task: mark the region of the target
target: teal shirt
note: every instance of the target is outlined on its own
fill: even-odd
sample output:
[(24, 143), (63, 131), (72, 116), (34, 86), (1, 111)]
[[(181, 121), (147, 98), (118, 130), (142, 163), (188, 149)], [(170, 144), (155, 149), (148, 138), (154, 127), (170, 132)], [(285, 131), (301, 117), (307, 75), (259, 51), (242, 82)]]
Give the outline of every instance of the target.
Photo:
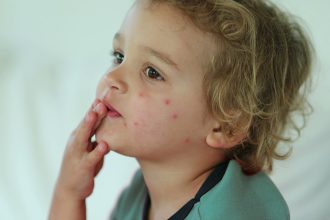
[[(201, 197), (199, 202), (195, 204), (189, 215), (184, 219), (189, 220), (216, 220), (220, 219), (233, 220), (285, 220), (290, 219), (288, 206), (277, 188), (267, 175), (263, 172), (250, 176), (245, 175), (241, 170), (238, 164), (234, 160), (230, 161), (226, 171), (221, 181)], [(135, 175), (130, 185), (122, 193), (115, 208), (112, 213), (111, 220), (141, 220), (144, 205), (147, 192), (142, 173), (139, 170)]]

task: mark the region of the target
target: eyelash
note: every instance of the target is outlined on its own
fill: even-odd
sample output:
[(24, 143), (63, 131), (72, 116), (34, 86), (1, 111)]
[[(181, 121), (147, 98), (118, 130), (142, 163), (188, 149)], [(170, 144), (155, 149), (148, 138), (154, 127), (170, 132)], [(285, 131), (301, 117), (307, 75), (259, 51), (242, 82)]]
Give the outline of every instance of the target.
[[(159, 81), (165, 81), (165, 80), (161, 74), (155, 68), (148, 64), (144, 67), (144, 68), (143, 72), (146, 77), (152, 80)], [(117, 51), (113, 51), (112, 54), (113, 58), (114, 58), (113, 62), (115, 65), (119, 65), (123, 62), (124, 58), (124, 55), (121, 53)]]

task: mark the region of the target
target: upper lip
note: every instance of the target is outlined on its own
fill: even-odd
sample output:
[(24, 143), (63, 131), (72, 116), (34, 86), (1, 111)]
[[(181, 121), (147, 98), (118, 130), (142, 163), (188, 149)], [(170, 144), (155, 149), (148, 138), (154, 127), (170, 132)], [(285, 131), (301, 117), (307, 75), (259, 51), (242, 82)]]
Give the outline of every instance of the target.
[(105, 106), (107, 107), (108, 111), (115, 112), (116, 112), (121, 115), (112, 105), (104, 101)]

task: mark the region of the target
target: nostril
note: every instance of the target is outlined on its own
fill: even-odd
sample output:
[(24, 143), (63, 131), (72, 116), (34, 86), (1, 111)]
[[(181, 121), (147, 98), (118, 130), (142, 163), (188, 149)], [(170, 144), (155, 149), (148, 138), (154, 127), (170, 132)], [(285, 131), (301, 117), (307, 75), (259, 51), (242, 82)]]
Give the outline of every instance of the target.
[(114, 85), (111, 85), (111, 90), (119, 90), (119, 87)]

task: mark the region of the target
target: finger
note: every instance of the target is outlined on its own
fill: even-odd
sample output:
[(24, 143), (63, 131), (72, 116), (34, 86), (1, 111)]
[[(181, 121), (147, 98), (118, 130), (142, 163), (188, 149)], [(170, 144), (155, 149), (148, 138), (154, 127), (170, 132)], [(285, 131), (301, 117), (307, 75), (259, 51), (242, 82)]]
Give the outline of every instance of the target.
[[(87, 119), (86, 118), (89, 113), (90, 112), (94, 111), (95, 108), (97, 104), (101, 102), (101, 100), (99, 99), (95, 99), (92, 104), (89, 108), (85, 115), (85, 118), (83, 119)], [(77, 127), (72, 133), (72, 137), (73, 136), (77, 133), (78, 129), (78, 128), (82, 126), (84, 122), (84, 120), (82, 120)]]
[(104, 158), (102, 158), (100, 162), (97, 163), (95, 170), (94, 176), (97, 176), (101, 169), (102, 169), (104, 162)]
[(89, 153), (86, 157), (87, 163), (91, 168), (96, 168), (97, 164), (101, 162), (106, 154), (109, 153), (109, 148), (107, 144), (103, 141), (101, 141), (95, 148), (94, 150)]
[(98, 115), (98, 118), (94, 128), (96, 129), (99, 125), (103, 119), (106, 115), (107, 111), (107, 107), (101, 102), (97, 104), (94, 110)]
[(88, 143), (87, 150), (88, 153), (95, 149), (96, 145), (97, 147), (97, 142), (95, 141), (91, 141), (93, 142)]
[(97, 120), (97, 115), (95, 112), (91, 111), (89, 111), (79, 125), (76, 130), (74, 136), (74, 140), (75, 144), (83, 144), (87, 146), (92, 135), (92, 131)]
[(95, 122), (96, 124), (98, 118), (98, 114), (93, 111), (96, 107), (101, 101), (102, 100), (96, 99), (92, 104), (89, 109), (82, 121), (80, 122), (78, 126), (71, 134), (68, 143), (71, 146), (83, 145), (85, 146), (78, 147), (74, 147), (74, 149), (79, 149), (81, 152), (81, 149), (87, 149), (88, 153), (94, 149), (95, 145), (93, 146), (89, 146), (91, 137), (93, 136), (93, 132), (95, 131)]
[(105, 89), (101, 95), (101, 97), (100, 95), (98, 99), (97, 97), (94, 101), (92, 106), (91, 107), (93, 110), (95, 108), (98, 103), (103, 102), (100, 100), (103, 100), (105, 96), (106, 96), (109, 91), (109, 89)]
[(99, 99), (95, 99), (90, 107), (88, 111), (93, 111), (91, 110), (95, 109), (96, 105), (102, 101)]
[(98, 99), (96, 99), (90, 108), (90, 109), (87, 113), (84, 120), (82, 120), (75, 132), (76, 134), (76, 138), (78, 143), (83, 144), (88, 144), (89, 140), (93, 136), (94, 132), (106, 114), (107, 110), (107, 109), (103, 103)]

